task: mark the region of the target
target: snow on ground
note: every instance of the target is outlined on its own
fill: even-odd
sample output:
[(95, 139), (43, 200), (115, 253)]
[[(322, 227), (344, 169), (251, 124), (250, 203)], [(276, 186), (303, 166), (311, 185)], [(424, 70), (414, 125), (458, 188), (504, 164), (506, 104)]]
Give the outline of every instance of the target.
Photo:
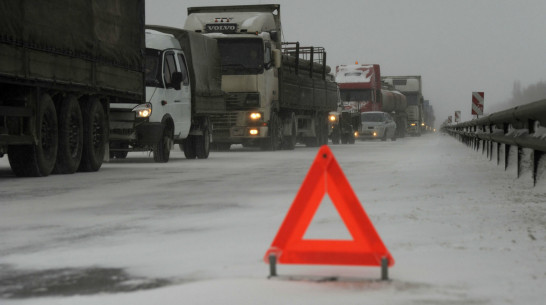
[[(34, 287), (34, 297), (14, 298), (17, 287), (0, 288), (0, 304), (400, 304), (542, 304), (546, 294), (546, 172), (543, 160), (538, 185), (534, 187), (529, 169), (517, 180), (514, 162), (507, 170), (450, 137), (438, 134), (385, 142), (358, 142), (354, 145), (334, 145), (331, 149), (379, 234), (396, 261), (389, 271), (390, 281), (379, 281), (380, 269), (373, 267), (278, 265), (279, 278), (267, 279), (269, 268), (262, 260), (303, 180), (318, 149), (298, 146), (295, 151), (261, 152), (238, 147), (230, 152), (213, 152), (208, 160), (185, 160), (181, 152), (175, 150), (169, 164), (156, 164), (143, 153), (131, 153), (128, 159), (104, 164), (99, 172), (25, 179), (12, 177), (5, 157), (0, 160), (0, 272), (0, 284), (12, 275), (31, 274), (22, 284)], [(87, 268), (113, 272), (109, 279), (126, 276), (120, 286), (138, 287), (139, 281), (157, 289), (103, 289), (90, 293), (82, 289), (63, 294), (47, 291), (48, 286), (29, 283), (56, 273), (79, 272)], [(331, 203), (324, 200), (306, 234), (306, 238), (347, 238), (347, 232)]]

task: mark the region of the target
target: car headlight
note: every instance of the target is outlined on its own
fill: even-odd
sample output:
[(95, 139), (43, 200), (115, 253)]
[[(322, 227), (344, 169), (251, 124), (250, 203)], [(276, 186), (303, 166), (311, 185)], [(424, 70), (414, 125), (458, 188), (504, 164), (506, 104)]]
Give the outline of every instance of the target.
[(330, 123), (331, 122), (335, 122), (336, 120), (336, 116), (334, 115), (330, 115), (329, 118)]
[(150, 103), (145, 103), (147, 104), (143, 104), (139, 105), (132, 109), (132, 111), (136, 112), (136, 116), (140, 118), (147, 118), (151, 116), (152, 112), (152, 104)]

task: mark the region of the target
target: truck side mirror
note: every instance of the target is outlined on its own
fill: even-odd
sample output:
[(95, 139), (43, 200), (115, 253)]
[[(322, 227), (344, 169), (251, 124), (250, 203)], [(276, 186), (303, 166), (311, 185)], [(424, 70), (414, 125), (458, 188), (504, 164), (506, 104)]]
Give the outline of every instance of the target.
[(275, 49), (273, 50), (272, 51), (273, 59), (275, 68), (279, 69), (281, 67), (282, 55), (280, 50), (276, 49)]
[(270, 31), (269, 34), (270, 34), (270, 38), (274, 41), (276, 41), (274, 42), (278, 41), (278, 32), (276, 31)]
[(176, 90), (180, 90), (183, 77), (182, 73), (180, 72), (173, 72), (172, 76), (171, 77), (172, 87)]

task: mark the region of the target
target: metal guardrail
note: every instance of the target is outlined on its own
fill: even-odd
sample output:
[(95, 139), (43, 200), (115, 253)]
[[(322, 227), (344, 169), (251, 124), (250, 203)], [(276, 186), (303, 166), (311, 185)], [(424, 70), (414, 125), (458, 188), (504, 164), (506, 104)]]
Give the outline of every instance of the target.
[(508, 166), (511, 146), (516, 146), (518, 151), (517, 158), (517, 174), (520, 178), (524, 147), (533, 150), (531, 158), (534, 184), (536, 186), (538, 168), (541, 158), (546, 152), (546, 99), (535, 102), (491, 114), (491, 115), (454, 125), (448, 125), (441, 127), (443, 131), (457, 138), (464, 143), (478, 150), (482, 147), (482, 153), (487, 150), (487, 155), (490, 160), (493, 158), (494, 147), (493, 143), (496, 143), (497, 160), (497, 164), (500, 164), (500, 153), (501, 145), (504, 144), (504, 155), (505, 171)]

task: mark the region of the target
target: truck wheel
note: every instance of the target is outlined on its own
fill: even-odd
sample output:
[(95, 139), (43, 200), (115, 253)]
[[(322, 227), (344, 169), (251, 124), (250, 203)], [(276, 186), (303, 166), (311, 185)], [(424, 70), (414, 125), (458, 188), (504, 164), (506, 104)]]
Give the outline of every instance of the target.
[(347, 142), (350, 144), (355, 144), (355, 139), (354, 132), (347, 136), (348, 138)]
[(294, 150), (296, 145), (297, 139), (297, 125), (296, 121), (295, 116), (293, 113), (290, 119), (290, 121), (291, 135), (287, 136), (284, 137), (282, 147), (287, 150)]
[(59, 174), (72, 174), (78, 169), (82, 157), (83, 135), (83, 121), (80, 106), (77, 100), (74, 96), (70, 96), (61, 103), (59, 114), (58, 154), (55, 167), (52, 173)]
[(154, 161), (158, 163), (165, 163), (169, 161), (170, 153), (173, 141), (173, 133), (171, 129), (166, 125), (164, 124), (163, 133), (159, 141), (154, 145), (153, 149)]
[(8, 147), (8, 158), (12, 169), (15, 175), (23, 177), (39, 177), (49, 175), (53, 170), (57, 159), (58, 143), (58, 129), (57, 116), (54, 104), (49, 95), (45, 94), (41, 98), (38, 109), (36, 124), (36, 133), (38, 140), (37, 145), (14, 145)]
[(331, 141), (332, 139), (332, 144), (334, 144), (336, 145), (340, 143), (341, 138), (341, 134), (339, 125), (335, 125), (332, 132), (332, 136)]
[(282, 141), (282, 125), (279, 119), (277, 114), (273, 112), (270, 119), (268, 133), (268, 137), (264, 138), (261, 148), (264, 150), (274, 151), (278, 149)]
[(210, 134), (208, 128), (203, 129), (203, 135), (195, 137), (195, 145), (196, 145), (195, 149), (197, 158), (202, 159), (207, 159), (209, 155), (210, 149)]
[(189, 135), (183, 142), (183, 144), (182, 144), (185, 157), (188, 159), (194, 159), (197, 157), (194, 141), (195, 143), (195, 138), (193, 135)]
[(89, 99), (81, 104), (83, 121), (83, 146), (81, 162), (78, 170), (85, 172), (98, 171), (102, 164), (105, 151), (105, 146), (107, 142), (107, 124), (104, 110), (98, 99), (94, 98)]

